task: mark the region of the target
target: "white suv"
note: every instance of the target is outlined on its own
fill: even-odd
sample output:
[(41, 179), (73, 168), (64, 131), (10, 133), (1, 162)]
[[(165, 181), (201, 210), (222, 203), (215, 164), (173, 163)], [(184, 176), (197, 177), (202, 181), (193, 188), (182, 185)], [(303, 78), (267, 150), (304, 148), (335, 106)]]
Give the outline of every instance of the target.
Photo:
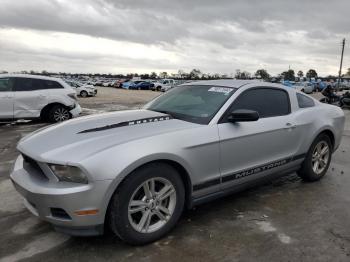
[(17, 119), (31, 119), (40, 118), (45, 121), (54, 122), (59, 122), (78, 116), (81, 112), (81, 108), (78, 103), (76, 93), (71, 87), (60, 79), (48, 77), (31, 75), (11, 74), (0, 74), (0, 121), (7, 121)]

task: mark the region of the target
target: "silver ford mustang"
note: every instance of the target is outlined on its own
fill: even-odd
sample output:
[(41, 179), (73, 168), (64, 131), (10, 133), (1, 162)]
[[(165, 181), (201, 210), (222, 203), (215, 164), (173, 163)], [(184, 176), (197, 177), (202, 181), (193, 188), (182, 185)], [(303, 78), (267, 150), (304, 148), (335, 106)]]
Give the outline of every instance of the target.
[(274, 176), (281, 176), (296, 171), (301, 178), (307, 181), (316, 181), (325, 175), (330, 164), (332, 154), (339, 146), (344, 126), (344, 113), (340, 108), (322, 103), (293, 89), (276, 84), (254, 81), (219, 80), (190, 83), (175, 88), (151, 101), (141, 110), (132, 110), (82, 117), (36, 131), (21, 140), (17, 146), (21, 154), (16, 161), (11, 178), (16, 189), (23, 196), (26, 207), (35, 215), (53, 224), (56, 230), (74, 235), (100, 235), (107, 224), (122, 240), (132, 244), (144, 244), (159, 239), (174, 227), (184, 209), (245, 188)]

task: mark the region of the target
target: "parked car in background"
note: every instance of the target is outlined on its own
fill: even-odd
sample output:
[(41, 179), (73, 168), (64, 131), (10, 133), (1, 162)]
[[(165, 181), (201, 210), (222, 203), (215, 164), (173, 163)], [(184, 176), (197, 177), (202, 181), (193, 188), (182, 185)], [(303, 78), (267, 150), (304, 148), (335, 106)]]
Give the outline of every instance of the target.
[(312, 83), (306, 82), (302, 82), (300, 83), (296, 83), (292, 86), (297, 90), (303, 92), (307, 94), (312, 94), (315, 90), (315, 85)]
[(74, 89), (76, 89), (75, 90), (77, 94), (78, 95), (82, 97), (95, 96), (97, 93), (97, 88), (92, 85), (86, 84), (82, 84), (78, 82), (74, 81), (67, 80), (63, 80)]
[(69, 85), (62, 80), (57, 78), (22, 74), (2, 74), (0, 77), (0, 121), (5, 121), (17, 119), (31, 119), (40, 118), (45, 121), (54, 122), (60, 122), (78, 116), (81, 112), (81, 108), (77, 101), (76, 91), (72, 89)]
[[(45, 129), (23, 138), (16, 147), (21, 154), (17, 159), (10, 177), (17, 191), (24, 197), (27, 208), (42, 219), (52, 223), (57, 231), (77, 235), (91, 235), (102, 234), (105, 227), (109, 226), (113, 232), (123, 240), (134, 245), (141, 245), (160, 239), (174, 227), (185, 209), (280, 176), (296, 172), (305, 181), (317, 181), (325, 175), (331, 162), (332, 155), (340, 145), (345, 121), (344, 113), (340, 108), (322, 103), (294, 89), (277, 84), (247, 80), (216, 80), (195, 82), (176, 87), (156, 98), (140, 110), (107, 113), (80, 118)], [(296, 205), (300, 205), (300, 196), (294, 200)]]
[(115, 80), (114, 87), (117, 88), (122, 88), (122, 84), (126, 81), (128, 80), (124, 79), (120, 79), (116, 81)]
[(122, 88), (126, 89), (130, 89), (129, 88), (134, 86), (135, 84), (133, 81), (129, 80), (125, 81), (122, 83)]
[(137, 83), (129, 88), (129, 89), (144, 90), (151, 90), (151, 88), (155, 86), (153, 85), (155, 84), (148, 82), (144, 81), (146, 82), (141, 82)]
[(162, 91), (164, 92), (172, 88), (176, 85), (176, 81), (173, 79), (163, 79), (156, 82), (154, 84), (154, 88), (153, 86), (152, 91)]
[(136, 85), (140, 83), (145, 81), (139, 80), (135, 80), (137, 81), (128, 80), (130, 81), (126, 81), (122, 84), (122, 88), (127, 89), (136, 89), (134, 88), (135, 86)]

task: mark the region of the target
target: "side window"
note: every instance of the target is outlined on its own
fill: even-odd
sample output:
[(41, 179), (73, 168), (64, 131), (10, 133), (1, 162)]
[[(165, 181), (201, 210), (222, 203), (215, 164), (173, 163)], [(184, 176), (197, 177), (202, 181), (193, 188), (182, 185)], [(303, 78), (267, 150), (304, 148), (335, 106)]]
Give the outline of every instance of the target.
[(297, 93), (297, 98), (298, 104), (300, 108), (306, 108), (315, 106), (315, 105), (314, 101), (310, 98), (304, 95)]
[(14, 90), (17, 91), (31, 91), (36, 89), (33, 89), (33, 79), (29, 78), (15, 78)]
[(290, 102), (288, 94), (286, 91), (273, 88), (257, 88), (246, 91), (239, 96), (233, 103), (230, 110), (231, 112), (235, 110), (241, 109), (245, 109), (257, 111), (259, 114), (260, 118), (288, 115), (290, 112)]
[(12, 86), (11, 79), (9, 78), (0, 78), (0, 92), (5, 92), (12, 91)]
[(63, 89), (63, 86), (57, 82), (56, 81), (46, 80), (42, 80), (45, 87), (45, 89)]

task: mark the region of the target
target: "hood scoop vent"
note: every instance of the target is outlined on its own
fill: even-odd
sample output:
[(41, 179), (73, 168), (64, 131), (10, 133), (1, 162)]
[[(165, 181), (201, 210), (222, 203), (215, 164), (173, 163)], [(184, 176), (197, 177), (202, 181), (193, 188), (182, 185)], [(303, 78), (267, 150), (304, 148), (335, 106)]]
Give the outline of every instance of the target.
[(152, 117), (134, 120), (127, 121), (114, 124), (107, 125), (105, 126), (88, 129), (78, 132), (78, 134), (94, 132), (107, 130), (121, 127), (137, 125), (150, 123), (154, 122), (158, 122), (162, 121), (169, 120), (173, 119), (173, 117), (169, 115), (165, 115), (165, 116), (156, 117)]

